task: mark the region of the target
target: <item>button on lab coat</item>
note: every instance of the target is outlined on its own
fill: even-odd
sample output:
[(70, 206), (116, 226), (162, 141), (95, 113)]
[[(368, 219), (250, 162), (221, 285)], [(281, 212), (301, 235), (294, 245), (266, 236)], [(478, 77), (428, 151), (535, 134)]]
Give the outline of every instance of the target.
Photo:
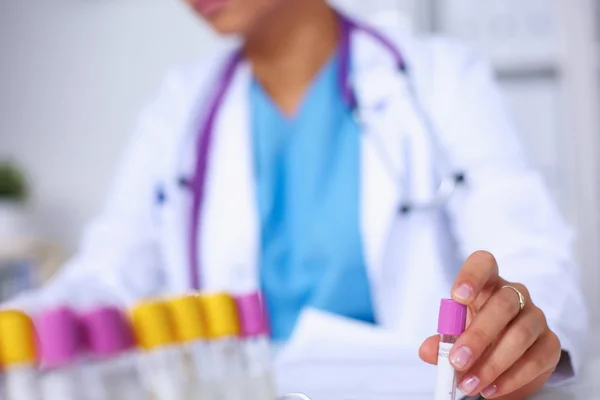
[[(406, 79), (396, 70), (391, 53), (370, 37), (358, 32), (352, 35), (353, 80), (361, 110), (361, 228), (376, 317), (380, 329), (395, 333), (400, 344), (415, 348), (435, 331), (440, 298), (449, 296), (451, 286), (466, 256), (480, 249), (495, 254), (503, 278), (526, 285), (576, 367), (580, 364), (587, 320), (571, 250), (571, 234), (557, 210), (538, 172), (528, 163), (503, 104), (489, 68), (461, 46), (438, 39), (419, 39), (395, 32), (387, 34), (404, 54), (419, 100), (437, 128), (438, 141), (453, 170), (465, 171), (467, 181), (446, 204), (435, 210), (398, 215), (401, 198), (431, 199), (440, 174), (451, 173), (442, 163), (407, 93)], [(64, 301), (83, 307), (103, 300), (127, 304), (146, 296), (181, 293), (191, 290), (188, 257), (191, 192), (181, 183), (193, 174), (196, 140), (204, 111), (225, 56), (206, 63), (191, 63), (169, 74), (156, 100), (144, 111), (121, 165), (104, 211), (86, 232), (80, 251), (62, 272), (46, 289), (20, 298), (15, 303), (32, 308)], [(251, 79), (250, 67), (242, 62), (235, 75), (218, 116), (209, 160), (200, 236), (200, 274), (204, 289), (245, 292), (258, 286), (259, 228), (253, 176), (248, 92)], [(325, 317), (312, 331), (328, 329)], [(302, 318), (303, 323), (310, 324), (310, 318)]]

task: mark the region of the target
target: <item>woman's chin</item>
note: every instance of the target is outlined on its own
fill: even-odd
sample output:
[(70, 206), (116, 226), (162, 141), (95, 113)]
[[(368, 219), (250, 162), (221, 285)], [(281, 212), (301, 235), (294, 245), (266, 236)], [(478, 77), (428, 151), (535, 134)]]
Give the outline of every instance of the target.
[(257, 25), (265, 16), (279, 4), (289, 0), (186, 0), (193, 8), (196, 13), (201, 17), (218, 33), (222, 35), (244, 35), (253, 29), (251, 28)]
[(196, 9), (207, 19), (214, 15), (215, 15), (225, 10), (228, 4), (229, 0), (194, 0), (193, 3)]
[(216, 15), (208, 19), (205, 16), (205, 20), (208, 22), (212, 29), (220, 35), (227, 36), (242, 34), (247, 31), (247, 24), (246, 24), (238, 18), (230, 15)]

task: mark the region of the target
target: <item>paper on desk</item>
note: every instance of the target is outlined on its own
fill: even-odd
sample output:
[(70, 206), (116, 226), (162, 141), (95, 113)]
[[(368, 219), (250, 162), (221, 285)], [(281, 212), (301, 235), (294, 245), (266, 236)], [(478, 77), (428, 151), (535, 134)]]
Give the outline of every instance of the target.
[(312, 400), (412, 400), (431, 399), (435, 380), (435, 368), (424, 363), (418, 357), (416, 348), (399, 345), (400, 340), (392, 332), (367, 324), (312, 309), (304, 312), (300, 319), (294, 335), (276, 358), (275, 364), (279, 393), (300, 392), (310, 396)]

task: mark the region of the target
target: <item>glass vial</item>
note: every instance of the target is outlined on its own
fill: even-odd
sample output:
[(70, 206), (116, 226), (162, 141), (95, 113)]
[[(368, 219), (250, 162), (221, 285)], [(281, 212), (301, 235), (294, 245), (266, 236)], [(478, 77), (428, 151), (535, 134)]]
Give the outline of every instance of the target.
[(259, 293), (253, 293), (248, 295), (238, 296), (236, 300), (241, 325), (242, 353), (244, 360), (244, 372), (246, 392), (246, 399), (251, 400), (272, 400), (276, 398), (274, 381), (272, 373), (272, 360), (267, 320), (265, 313), (265, 309)]
[(451, 350), (459, 336), (464, 332), (466, 323), (467, 307), (450, 299), (443, 299), (441, 302), (438, 323), (438, 332), (440, 335), (440, 340), (438, 353), (437, 374), (434, 400), (456, 400), (457, 374), (449, 359), (449, 355)]
[(186, 359), (187, 373), (191, 382), (189, 393), (187, 393), (185, 399), (194, 400), (200, 399), (205, 400), (219, 400), (215, 390), (214, 368), (212, 362), (212, 356), (208, 342), (208, 330), (206, 320), (199, 297), (195, 295), (188, 295), (172, 299), (168, 302), (174, 321), (176, 336)]
[(81, 318), (88, 347), (88, 354), (91, 360), (86, 367), (89, 374), (98, 384), (98, 392), (93, 398), (103, 400), (129, 400), (134, 398), (142, 400), (146, 398), (140, 375), (137, 368), (135, 342), (132, 327), (126, 315), (119, 309), (112, 307), (100, 307), (85, 313)]
[(37, 350), (34, 326), (30, 318), (21, 311), (0, 311), (0, 360), (4, 370), (4, 380), (5, 400), (41, 400), (41, 392), (39, 384), (37, 365)]
[(186, 362), (183, 351), (177, 342), (173, 319), (168, 306), (165, 302), (157, 300), (155, 301), (147, 301), (139, 304), (134, 308), (132, 313), (135, 332), (141, 350), (138, 359), (142, 380), (147, 391), (153, 400), (178, 400), (185, 399), (185, 394), (189, 393), (190, 381), (187, 373)]
[(219, 400), (243, 400), (247, 399), (244, 384), (244, 374), (241, 342), (239, 338), (240, 332), (239, 318), (235, 301), (232, 297), (224, 293), (204, 294), (200, 296), (202, 307), (206, 317), (209, 336), (209, 343), (212, 359), (215, 384), (214, 389)]
[(83, 363), (83, 351), (84, 345), (81, 339), (81, 327), (79, 319), (75, 312), (68, 308), (63, 307), (44, 312), (38, 321), (38, 334), (41, 351), (40, 357), (41, 371), (41, 383), (42, 398), (47, 399), (74, 400), (89, 400), (89, 383), (82, 371)]

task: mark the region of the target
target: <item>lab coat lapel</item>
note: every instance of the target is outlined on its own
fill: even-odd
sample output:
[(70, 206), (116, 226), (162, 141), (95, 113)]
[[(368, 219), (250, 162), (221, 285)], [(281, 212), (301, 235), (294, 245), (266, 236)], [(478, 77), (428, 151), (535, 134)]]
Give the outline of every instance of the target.
[(378, 322), (385, 326), (398, 328), (401, 319), (408, 320), (404, 310), (418, 295), (438, 286), (427, 282), (428, 277), (439, 275), (434, 270), (439, 266), (436, 242), (437, 214), (431, 211), (414, 212), (407, 216), (398, 214), (403, 199), (431, 199), (435, 185), (434, 161), (431, 157), (431, 144), (422, 122), (415, 113), (406, 79), (398, 70), (390, 53), (370, 37), (359, 32), (353, 35), (354, 73), (354, 83), (360, 107), (360, 115), (363, 125), (361, 156), (362, 168), (361, 186), (362, 206), (362, 233), (367, 264)]
[(203, 221), (201, 229), (201, 273), (204, 289), (213, 290), (226, 290), (232, 293), (238, 293), (253, 290), (258, 286), (257, 272), (259, 243), (257, 210), (254, 183), (255, 185), (252, 151), (252, 136), (248, 102), (251, 72), (248, 64), (241, 63), (229, 88), (216, 121), (207, 177)]
[(397, 89), (395, 86), (399, 80), (391, 56), (369, 37), (357, 31), (351, 38), (353, 59), (353, 82), (359, 106), (358, 119), (362, 126), (361, 149), (361, 216), (362, 234), (366, 263), (371, 284), (376, 313), (380, 314), (385, 298), (382, 288), (386, 287), (384, 269), (384, 254), (387, 247), (392, 227), (395, 220), (403, 188), (400, 181), (405, 174), (405, 161), (401, 156), (403, 145), (405, 124), (401, 117), (404, 112), (396, 106)]

